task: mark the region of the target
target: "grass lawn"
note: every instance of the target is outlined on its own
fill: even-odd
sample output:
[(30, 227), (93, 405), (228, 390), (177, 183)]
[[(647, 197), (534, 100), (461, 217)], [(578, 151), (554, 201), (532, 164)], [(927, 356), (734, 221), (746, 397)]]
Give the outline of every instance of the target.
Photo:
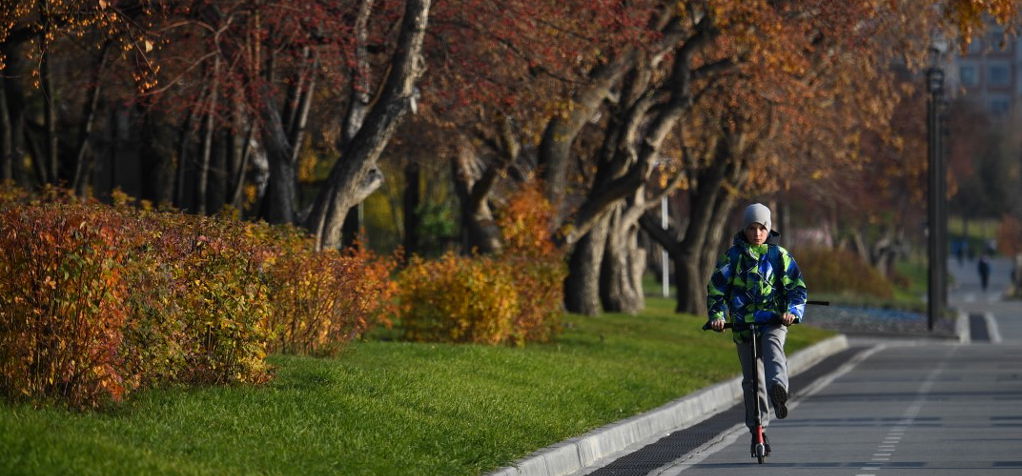
[[(700, 331), (701, 318), (673, 314), (673, 301), (652, 297), (647, 310), (638, 317), (610, 314), (594, 318), (569, 315), (567, 329), (556, 343), (515, 348), (363, 341), (334, 359), (275, 356), (276, 378), (266, 386), (152, 390), (137, 394), (117, 409), (89, 413), (0, 403), (0, 474), (107, 474), (130, 473), (243, 474), (479, 474), (498, 468), (535, 450), (657, 406), (740, 372), (730, 336)], [(810, 327), (795, 327), (789, 335), (789, 353), (831, 335)]]

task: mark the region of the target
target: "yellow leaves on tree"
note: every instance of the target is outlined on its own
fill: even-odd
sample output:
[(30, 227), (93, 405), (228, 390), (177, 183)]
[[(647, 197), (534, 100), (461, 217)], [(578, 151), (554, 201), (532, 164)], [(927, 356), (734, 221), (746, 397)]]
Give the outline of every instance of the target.
[(964, 48), (976, 33), (984, 27), (984, 17), (988, 15), (1001, 24), (1010, 23), (1018, 14), (1018, 2), (1014, 0), (948, 0), (946, 11), (946, 17), (954, 25), (964, 41)]
[[(7, 43), (13, 36), (19, 42), (25, 41), (36, 46), (25, 51), (34, 64), (38, 64), (41, 58), (60, 48), (53, 47), (63, 41), (75, 44), (75, 50), (94, 49), (107, 42), (119, 43), (125, 53), (133, 51), (142, 56), (142, 60), (137, 62), (138, 70), (135, 74), (146, 78), (143, 82), (148, 89), (155, 86), (156, 65), (143, 56), (153, 51), (156, 44), (149, 36), (152, 32), (148, 30), (156, 23), (154, 11), (149, 8), (148, 1), (141, 2), (144, 8), (142, 15), (125, 13), (119, 2), (105, 0), (19, 0), (0, 2), (0, 44)], [(0, 70), (5, 69), (6, 51), (0, 50)], [(17, 45), (5, 44), (5, 49), (15, 50)]]

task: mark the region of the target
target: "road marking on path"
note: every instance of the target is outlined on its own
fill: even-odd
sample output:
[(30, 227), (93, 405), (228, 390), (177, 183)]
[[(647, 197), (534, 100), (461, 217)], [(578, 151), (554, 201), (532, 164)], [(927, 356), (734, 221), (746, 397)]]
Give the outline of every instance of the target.
[[(739, 423), (718, 435), (706, 443), (668, 464), (649, 473), (650, 475), (665, 476), (674, 476), (698, 464), (707, 458), (736, 442), (747, 430), (744, 423)], [(804, 391), (797, 394), (799, 398), (789, 401), (788, 406), (789, 411), (797, 407), (801, 401), (817, 393), (838, 378), (848, 373), (857, 365), (877, 352), (888, 347), (883, 343), (862, 351), (840, 367), (829, 374), (818, 379), (806, 387)], [(867, 470), (876, 468), (863, 468)]]
[(989, 339), (989, 343), (996, 344), (1001, 342), (1001, 337), (998, 325), (996, 320), (991, 312), (985, 312), (983, 316), (986, 322)]
[[(916, 398), (903, 414), (896, 425), (890, 428), (877, 447), (877, 451), (873, 453), (870, 465), (879, 464), (890, 461), (907, 428), (912, 425), (922, 408), (927, 396), (935, 385), (937, 377), (946, 367), (951, 356), (957, 351), (958, 347), (952, 347), (950, 352), (945, 356), (934, 369), (930, 371), (916, 393)], [(861, 469), (870, 471), (884, 469), (878, 465), (873, 467), (864, 467)], [(855, 476), (863, 476), (861, 473)]]

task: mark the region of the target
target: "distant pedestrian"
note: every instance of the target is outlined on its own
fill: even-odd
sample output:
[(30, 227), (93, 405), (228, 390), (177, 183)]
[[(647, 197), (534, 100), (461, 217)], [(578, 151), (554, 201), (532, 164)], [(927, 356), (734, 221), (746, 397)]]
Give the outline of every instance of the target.
[(978, 273), (979, 273), (982, 291), (986, 291), (988, 286), (990, 273), (990, 264), (986, 254), (982, 254), (978, 261)]
[[(782, 420), (789, 413), (786, 404), (789, 393), (789, 384), (784, 347), (788, 326), (801, 322), (807, 297), (807, 291), (798, 266), (789, 251), (776, 244), (779, 233), (771, 230), (771, 212), (766, 206), (757, 203), (746, 207), (743, 218), (743, 229), (735, 235), (732, 246), (721, 258), (709, 282), (707, 299), (710, 327), (716, 331), (722, 331), (727, 317), (733, 322), (750, 323), (780, 323), (759, 326), (757, 342), (764, 367), (765, 379), (757, 379), (761, 384), (765, 383), (769, 392), (760, 391), (758, 395), (769, 395), (776, 416)], [(754, 373), (758, 371), (750, 331), (733, 332), (742, 369), (746, 427), (754, 431), (757, 415), (756, 405), (766, 409), (765, 401), (755, 402), (752, 385)], [(753, 446), (757, 436), (753, 433)], [(770, 447), (766, 440), (767, 454)]]

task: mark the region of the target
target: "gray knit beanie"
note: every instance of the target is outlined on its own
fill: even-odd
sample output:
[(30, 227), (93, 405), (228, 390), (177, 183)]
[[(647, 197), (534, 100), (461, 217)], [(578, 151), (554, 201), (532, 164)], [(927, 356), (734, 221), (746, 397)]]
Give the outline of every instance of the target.
[(745, 209), (743, 217), (743, 229), (754, 223), (762, 224), (767, 230), (771, 230), (771, 213), (768, 207), (759, 203), (754, 203)]

